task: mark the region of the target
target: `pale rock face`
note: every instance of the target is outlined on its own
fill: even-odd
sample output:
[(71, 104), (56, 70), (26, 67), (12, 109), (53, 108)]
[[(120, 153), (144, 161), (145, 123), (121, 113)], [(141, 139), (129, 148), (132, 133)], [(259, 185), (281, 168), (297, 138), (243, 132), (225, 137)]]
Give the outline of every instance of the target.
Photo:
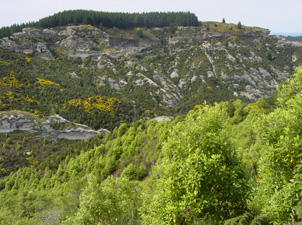
[(245, 92), (241, 92), (240, 95), (244, 96), (251, 100), (258, 100), (256, 99), (260, 96), (263, 97), (267, 97), (267, 95), (260, 91), (261, 90), (256, 89), (249, 85), (247, 85), (245, 89)]
[(161, 79), (160, 75), (156, 73), (156, 74), (153, 75), (153, 79), (156, 80), (156, 81)]
[(171, 117), (165, 116), (159, 116), (152, 119), (157, 120), (155, 121), (160, 122), (169, 121), (169, 122), (173, 119)]
[(42, 30), (34, 28), (24, 28), (23, 27), (22, 32), (16, 33), (13, 35), (13, 38), (26, 38), (30, 37), (41, 38), (45, 40), (48, 40), (56, 37), (57, 36), (56, 32), (53, 31), (48, 29), (44, 29)]
[(49, 60), (53, 60), (54, 59), (51, 53), (45, 44), (41, 42), (33, 42), (27, 39), (32, 38), (38, 38), (46, 40), (46, 41), (57, 37), (57, 35), (54, 31), (47, 29), (42, 30), (33, 28), (24, 28), (21, 32), (13, 34), (10, 38), (11, 39), (6, 38), (2, 38), (1, 41), (0, 47), (3, 47), (11, 51), (18, 52), (22, 52), (25, 54), (31, 54), (35, 52), (38, 53), (41, 58)]
[(294, 55), (292, 55), (292, 62), (296, 62), (297, 61), (297, 57), (294, 53)]
[(205, 80), (205, 76), (204, 75), (200, 75), (200, 78), (203, 83), (207, 82)]
[(210, 77), (214, 77), (215, 76), (213, 72), (211, 71), (207, 71), (207, 75), (210, 79)]
[(224, 79), (228, 79), (228, 77), (226, 73), (225, 75), (222, 71), (221, 78)]
[(159, 86), (153, 81), (149, 78), (144, 75), (145, 74), (139, 73), (135, 75), (141, 78), (136, 81), (135, 82), (136, 85), (141, 86), (145, 83), (149, 83), (147, 84), (157, 87)]
[(198, 77), (194, 75), (191, 79), (191, 83), (194, 83), (197, 78)]
[(48, 49), (46, 45), (43, 43), (39, 42), (36, 47), (36, 51), (38, 52), (40, 57), (47, 60), (54, 60), (54, 58), (51, 53)]
[(170, 77), (173, 78), (179, 77), (178, 71), (176, 70), (172, 73), (171, 73)]
[(260, 67), (259, 66), (259, 71), (262, 75), (264, 78), (269, 77), (271, 77), (271, 74), (269, 73), (264, 69)]
[(178, 84), (178, 85), (180, 88), (184, 88), (185, 87), (187, 82), (186, 81), (183, 77), (182, 80), (181, 78)]
[(161, 96), (163, 96), (163, 102), (169, 107), (175, 107), (176, 103), (177, 105), (177, 100), (170, 95), (171, 94), (165, 93)]
[(99, 84), (99, 86), (105, 86), (106, 84), (107, 77), (105, 76), (103, 76), (100, 81)]
[(226, 56), (228, 56), (228, 60), (229, 59), (233, 62), (237, 61), (236, 60), (236, 58), (229, 54)]
[(22, 131), (39, 131), (38, 125), (36, 121), (35, 120), (33, 121), (28, 119), (22, 114), (21, 114), (16, 117), (12, 115), (8, 116), (8, 115), (3, 116), (0, 120), (0, 132), (3, 133), (7, 133), (12, 132), (17, 130)]
[(73, 78), (80, 78), (74, 71), (72, 72), (67, 73)]
[(143, 79), (139, 79), (137, 80), (133, 83), (137, 86), (143, 86), (144, 84), (144, 80)]
[(131, 71), (130, 70), (127, 74), (127, 76), (131, 76), (129, 77), (133, 76), (133, 72)]
[(110, 78), (108, 78), (109, 83), (111, 88), (113, 88), (118, 91), (122, 88), (116, 83), (116, 81)]
[(3, 48), (8, 48), (8, 49), (16, 46), (17, 44), (13, 41), (6, 37), (5, 37), (1, 39), (0, 38), (1, 44), (1, 46), (5, 47)]
[(40, 124), (39, 124), (34, 120), (29, 119), (23, 114), (16, 115), (18, 116), (10, 115), (11, 116), (6, 115), (0, 118), (0, 133), (8, 133), (16, 131), (23, 131), (32, 132), (34, 131), (39, 133), (36, 138), (58, 139), (81, 140), (85, 139), (89, 139), (100, 133), (110, 132), (105, 129), (101, 129), (97, 131), (93, 130), (88, 127), (84, 125), (78, 124), (74, 124), (78, 127), (75, 128), (58, 130), (53, 128), (57, 125), (67, 125), (71, 123), (59, 115), (47, 117), (49, 118)]
[(76, 48), (77, 49), (82, 50), (86, 50), (88, 51), (90, 47), (97, 47), (97, 44), (91, 40), (89, 39), (84, 39), (79, 37), (75, 35), (73, 36), (69, 36), (61, 42), (60, 47)]
[[(174, 44), (180, 42), (189, 42), (202, 41), (206, 41), (212, 39), (219, 39), (224, 40), (229, 38), (233, 36), (232, 34), (226, 34), (216, 33), (212, 34), (208, 33), (204, 33), (200, 35), (186, 36), (178, 36), (170, 38), (169, 39), (169, 44)], [(270, 32), (268, 29), (264, 29), (261, 28), (257, 29), (256, 29), (248, 31), (237, 36), (243, 39), (247, 39), (247, 40), (252, 38), (259, 37), (268, 36)], [(188, 27), (186, 27), (182, 29), (184, 30), (187, 29), (191, 29)], [(218, 45), (220, 44), (215, 44)]]
[(120, 80), (119, 83), (120, 87), (123, 88), (129, 83), (124, 80)]

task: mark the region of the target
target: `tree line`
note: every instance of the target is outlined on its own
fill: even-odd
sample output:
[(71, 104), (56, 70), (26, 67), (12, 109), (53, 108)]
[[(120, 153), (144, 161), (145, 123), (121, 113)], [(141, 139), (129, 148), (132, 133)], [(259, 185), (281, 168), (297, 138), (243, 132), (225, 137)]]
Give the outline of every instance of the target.
[(43, 18), (36, 22), (31, 22), (20, 24), (15, 24), (8, 27), (4, 27), (0, 29), (0, 37), (10, 37), (13, 33), (22, 31), (22, 29), (27, 27), (42, 28), (46, 28), (60, 26), (65, 26), (71, 24), (77, 25), (82, 24), (89, 24), (94, 26), (107, 27), (111, 28), (115, 27), (123, 29), (130, 29), (136, 27), (166, 27), (174, 25), (175, 26), (198, 26), (199, 24), (198, 19), (196, 15), (190, 12), (159, 12), (137, 13), (104, 12), (88, 10), (70, 10), (66, 11), (60, 12), (48, 17)]

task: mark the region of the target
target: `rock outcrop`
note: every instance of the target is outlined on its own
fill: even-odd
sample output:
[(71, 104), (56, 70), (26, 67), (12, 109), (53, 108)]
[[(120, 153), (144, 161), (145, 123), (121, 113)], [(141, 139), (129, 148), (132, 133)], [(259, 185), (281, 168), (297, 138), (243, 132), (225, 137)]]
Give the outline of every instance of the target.
[(9, 133), (15, 131), (31, 131), (29, 132), (35, 131), (39, 131), (40, 129), (38, 124), (35, 120), (31, 120), (26, 117), (25, 115), (21, 114), (19, 114), (19, 115), (15, 117), (14, 115), (7, 115), (3, 116), (0, 120), (0, 133)]
[(58, 35), (54, 31), (47, 29), (43, 29), (43, 30), (32, 28), (25, 28), (20, 32), (16, 33), (11, 36), (10, 39), (6, 37), (0, 40), (0, 47), (2, 47), (15, 52), (22, 52), (26, 54), (28, 54), (37, 53), (41, 58), (49, 60), (53, 60), (54, 58), (44, 42), (54, 38)]
[(43, 138), (50, 139), (61, 139), (78, 140), (89, 139), (93, 137), (98, 134), (102, 133), (109, 132), (109, 131), (105, 129), (101, 129), (97, 131), (91, 129), (87, 126), (79, 124), (74, 124), (58, 115), (48, 117), (45, 121), (39, 123), (34, 119), (29, 119), (23, 114), (14, 115), (10, 115), (4, 115), (0, 120), (0, 133), (8, 133), (16, 131), (20, 131), (35, 132), (37, 133), (36, 138), (45, 139)]

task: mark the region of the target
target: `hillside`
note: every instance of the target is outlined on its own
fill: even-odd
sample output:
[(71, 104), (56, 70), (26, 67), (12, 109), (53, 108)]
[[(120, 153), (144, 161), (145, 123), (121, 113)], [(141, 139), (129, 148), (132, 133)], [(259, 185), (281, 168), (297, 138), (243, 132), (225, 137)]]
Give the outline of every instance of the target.
[(97, 137), (98, 142), (94, 147), (57, 161), (57, 167), (42, 167), (37, 163), (6, 176), (0, 183), (2, 200), (0, 216), (2, 224), (170, 224), (287, 224), (301, 222), (301, 136), (301, 90), (302, 70), (298, 69), (294, 77), (278, 88), (278, 102), (274, 111), (268, 114), (263, 99), (259, 99), (256, 103), (246, 104), (239, 100), (232, 102), (222, 102), (213, 106), (205, 105), (171, 121), (157, 122), (156, 120), (144, 121), (140, 120), (130, 125), (124, 124), (109, 134)]
[(103, 128), (111, 130), (122, 122), (131, 122), (141, 118), (150, 118), (160, 115), (171, 115), (187, 112), (195, 106), (206, 101), (210, 103), (233, 99), (241, 99), (245, 101), (254, 101), (260, 97), (267, 97), (274, 91), (276, 86), (290, 76), (294, 67), (301, 64), (301, 44), (286, 41), (280, 38), (269, 35), (269, 31), (261, 28), (242, 26), (239, 30), (238, 25), (204, 21), (201, 25), (193, 27), (172, 26), (165, 28), (152, 28), (138, 27), (131, 29), (121, 29), (86, 25), (57, 27), (44, 29), (26, 28), (21, 32), (0, 40), (1, 94), (1, 110), (23, 110), (42, 115), (56, 113), (71, 121), (86, 124), (96, 129)]
[(301, 153), (302, 79), (302, 46), (300, 42), (288, 41), (281, 37), (269, 35), (270, 31), (262, 28), (214, 22), (196, 22), (196, 15), (189, 13), (147, 13), (143, 14), (109, 13), (78, 10), (62, 12), (35, 22), (0, 29), (0, 118), (0, 224), (155, 224), (203, 224), (207, 225), (280, 224), (299, 224), (302, 219)]

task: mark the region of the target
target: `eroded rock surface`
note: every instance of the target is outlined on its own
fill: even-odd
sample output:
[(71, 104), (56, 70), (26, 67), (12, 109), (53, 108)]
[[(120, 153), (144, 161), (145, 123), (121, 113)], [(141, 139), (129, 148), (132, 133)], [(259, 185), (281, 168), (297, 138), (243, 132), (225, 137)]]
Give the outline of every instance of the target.
[(27, 118), (24, 114), (19, 114), (17, 115), (6, 115), (0, 118), (0, 133), (8, 133), (18, 131), (37, 132), (36, 138), (57, 139), (61, 139), (78, 140), (89, 139), (93, 137), (98, 134), (102, 133), (109, 132), (109, 131), (105, 129), (101, 129), (97, 131), (91, 129), (87, 126), (79, 124), (74, 124), (58, 115), (48, 117), (45, 121), (38, 123), (36, 120)]

